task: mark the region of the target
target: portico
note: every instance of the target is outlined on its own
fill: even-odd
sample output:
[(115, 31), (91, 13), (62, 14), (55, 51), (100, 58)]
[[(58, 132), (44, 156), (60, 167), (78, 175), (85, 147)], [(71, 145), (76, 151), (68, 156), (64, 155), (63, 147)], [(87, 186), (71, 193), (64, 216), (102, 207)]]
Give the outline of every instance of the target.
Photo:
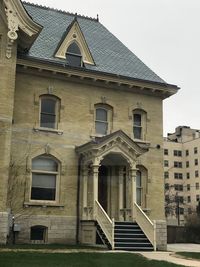
[(96, 220), (96, 203), (97, 201), (109, 217), (119, 221), (134, 221), (134, 204), (136, 201), (136, 175), (137, 171), (136, 164), (136, 159), (141, 155), (147, 151), (147, 148), (142, 148), (131, 139), (122, 131), (118, 131), (105, 137), (96, 139), (76, 149), (77, 153), (82, 156), (81, 169), (81, 188), (80, 193), (82, 201), (81, 210), (82, 220)]

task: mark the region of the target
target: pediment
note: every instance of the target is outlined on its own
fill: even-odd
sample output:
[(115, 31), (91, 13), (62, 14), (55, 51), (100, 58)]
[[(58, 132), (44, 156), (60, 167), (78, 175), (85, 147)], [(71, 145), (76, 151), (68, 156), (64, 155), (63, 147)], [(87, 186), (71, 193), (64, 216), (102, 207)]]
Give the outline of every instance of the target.
[(95, 65), (92, 55), (90, 51), (87, 43), (84, 36), (82, 31), (76, 18), (75, 18), (64, 34), (61, 40), (55, 53), (55, 57), (62, 59), (66, 59), (66, 52), (68, 47), (74, 42), (77, 44), (80, 49), (82, 57), (83, 62), (86, 64)]
[(148, 151), (148, 148), (141, 147), (141, 146), (134, 141), (127, 135), (122, 131), (121, 130), (101, 138), (98, 138), (81, 146), (76, 148), (76, 152), (80, 155), (82, 155), (85, 159), (85, 161), (89, 161), (95, 158), (102, 160), (102, 158), (111, 153), (115, 153), (122, 154), (127, 160), (128, 161), (135, 161), (137, 157), (141, 156), (143, 154)]

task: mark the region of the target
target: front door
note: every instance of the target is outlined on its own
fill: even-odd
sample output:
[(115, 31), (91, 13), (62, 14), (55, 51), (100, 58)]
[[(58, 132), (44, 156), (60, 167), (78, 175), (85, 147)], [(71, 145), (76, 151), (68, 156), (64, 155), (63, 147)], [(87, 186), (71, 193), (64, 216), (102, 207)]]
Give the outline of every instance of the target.
[(108, 209), (108, 177), (108, 168), (106, 166), (102, 165), (103, 166), (100, 166), (99, 170), (98, 187), (98, 200), (101, 206), (102, 206), (106, 213), (107, 213)]

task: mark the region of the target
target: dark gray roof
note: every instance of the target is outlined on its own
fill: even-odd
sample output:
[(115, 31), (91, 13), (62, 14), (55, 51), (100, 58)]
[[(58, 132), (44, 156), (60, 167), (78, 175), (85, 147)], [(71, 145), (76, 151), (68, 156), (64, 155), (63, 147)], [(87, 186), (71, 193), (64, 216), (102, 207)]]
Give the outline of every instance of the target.
[[(91, 70), (137, 79), (151, 81), (151, 82), (166, 83), (150, 69), (137, 57), (120, 41), (111, 33), (97, 20), (81, 16), (77, 16), (77, 20), (82, 31), (86, 41), (96, 65), (95, 66), (89, 65), (84, 66), (86, 69)], [(45, 60), (57, 63), (66, 63), (65, 61), (54, 57), (54, 54), (63, 35), (66, 30), (75, 18), (75, 15), (70, 13), (60, 11), (24, 2), (23, 5), (33, 20), (43, 26), (43, 29), (26, 56), (43, 60)]]

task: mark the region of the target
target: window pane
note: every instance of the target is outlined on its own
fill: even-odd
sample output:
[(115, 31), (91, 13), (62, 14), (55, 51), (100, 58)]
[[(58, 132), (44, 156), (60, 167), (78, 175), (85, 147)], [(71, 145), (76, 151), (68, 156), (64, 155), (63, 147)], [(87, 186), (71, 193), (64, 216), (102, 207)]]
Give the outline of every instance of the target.
[(31, 240), (44, 240), (44, 236), (46, 228), (42, 227), (38, 227), (40, 226), (36, 227), (31, 227)]
[(32, 176), (32, 187), (37, 188), (53, 188), (53, 190), (56, 186), (56, 175), (46, 174), (39, 174), (33, 173)]
[(32, 187), (31, 194), (31, 199), (34, 200), (47, 200), (51, 201), (55, 200), (55, 194), (56, 190), (54, 189), (38, 188), (36, 188)]
[(55, 114), (56, 100), (54, 99), (43, 98), (42, 100), (41, 98), (41, 113)]
[(134, 114), (134, 125), (137, 126), (141, 126), (141, 115), (139, 114)]
[(141, 190), (142, 189), (138, 188), (136, 190), (136, 200), (137, 204), (141, 206), (141, 199), (142, 193), (141, 195)]
[(82, 57), (78, 55), (66, 54), (66, 57), (68, 65), (76, 67), (81, 67), (82, 65)]
[(58, 166), (57, 162), (52, 159), (43, 157), (38, 158), (34, 159), (33, 160), (32, 165), (32, 169), (35, 170), (51, 171), (56, 172), (58, 170)]
[(55, 127), (56, 117), (55, 115), (45, 114), (41, 113), (40, 125), (41, 127), (52, 128), (54, 129)]
[(96, 129), (96, 133), (104, 135), (107, 134), (107, 123), (101, 122), (97, 122), (95, 123)]
[(56, 186), (56, 175), (52, 175), (46, 174), (48, 175), (40, 174), (34, 174), (33, 172), (32, 176), (32, 180), (31, 199), (34, 200), (55, 200)]
[(141, 139), (141, 135), (142, 129), (141, 127), (133, 127), (134, 137), (136, 139)]
[(141, 172), (139, 171), (137, 171), (136, 178), (136, 187), (141, 187), (142, 186), (141, 179)]
[(97, 109), (96, 110), (96, 120), (107, 122), (107, 110), (103, 109), (99, 109), (101, 108)]
[(78, 45), (74, 42), (68, 47), (67, 52), (68, 53), (73, 53), (71, 54), (81, 55), (80, 49), (79, 49)]

